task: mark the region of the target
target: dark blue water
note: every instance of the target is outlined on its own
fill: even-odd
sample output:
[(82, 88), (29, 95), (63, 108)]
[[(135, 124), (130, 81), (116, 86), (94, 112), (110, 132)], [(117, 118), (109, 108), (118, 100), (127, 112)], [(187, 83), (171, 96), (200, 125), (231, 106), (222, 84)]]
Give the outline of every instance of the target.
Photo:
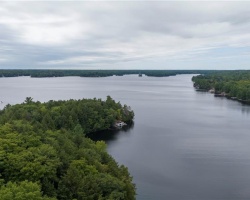
[(161, 78), (133, 76), (94, 78), (67, 77), (61, 78), (47, 78), (37, 79), (25, 77), (15, 78), (0, 78), (0, 101), (5, 102), (0, 104), (1, 108), (7, 103), (21, 103), (28, 95), (37, 100), (44, 101), (61, 99), (98, 98), (104, 98), (108, 95), (124, 104), (130, 105), (134, 111), (136, 116), (133, 126), (121, 131), (111, 134), (106, 139), (109, 153), (120, 163), (126, 165), (133, 176), (137, 186), (138, 200), (166, 200), (235, 200), (250, 199), (250, 106), (245, 106), (240, 103), (222, 98), (216, 98), (211, 93), (197, 92), (193, 89), (191, 79), (192, 75), (184, 75)]

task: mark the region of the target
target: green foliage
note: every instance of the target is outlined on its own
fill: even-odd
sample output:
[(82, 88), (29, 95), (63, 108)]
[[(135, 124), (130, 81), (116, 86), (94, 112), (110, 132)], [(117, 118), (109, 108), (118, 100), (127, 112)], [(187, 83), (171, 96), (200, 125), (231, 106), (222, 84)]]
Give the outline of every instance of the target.
[(42, 195), (41, 189), (38, 183), (29, 182), (27, 181), (22, 181), (24, 182), (17, 183), (13, 182), (9, 182), (5, 185), (0, 188), (0, 199), (3, 200), (57, 200), (54, 198), (50, 198)]
[(34, 98), (28, 97), (27, 96), (24, 102), (27, 103), (27, 104), (32, 103), (33, 99)]
[(120, 103), (116, 103), (109, 95), (106, 101), (102, 101), (99, 99), (85, 99), (79, 100), (57, 101), (50, 101), (46, 103), (41, 104), (40, 102), (33, 102), (31, 97), (26, 97), (25, 103), (17, 105), (10, 106), (2, 111), (3, 115), (0, 119), (0, 123), (5, 123), (11, 120), (17, 120), (21, 119), (29, 122), (33, 125), (42, 129), (47, 130), (58, 130), (63, 129), (72, 130), (78, 126), (78, 130), (79, 128), (86, 134), (98, 131), (105, 130), (111, 127), (113, 123), (117, 120), (121, 120), (125, 122), (130, 122), (133, 120), (134, 114), (132, 110), (128, 107), (125, 104), (124, 108)]
[(109, 96), (106, 101), (85, 99), (81, 100), (57, 101), (50, 101), (47, 103), (33, 102), (31, 98), (27, 98), (23, 104), (6, 107), (0, 114), (0, 188), (0, 199), (28, 200), (45, 199), (71, 200), (75, 199), (82, 200), (84, 199), (131, 200), (135, 199), (135, 187), (126, 167), (118, 165), (115, 161), (106, 151), (106, 144), (100, 141), (94, 142), (84, 136), (92, 131), (101, 130), (109, 128), (114, 121), (120, 119), (125, 121), (129, 121), (133, 119), (134, 114), (127, 106), (123, 106), (116, 102)]
[(205, 75), (201, 75), (193, 77), (192, 79), (196, 88), (206, 90), (215, 89), (215, 93), (225, 93), (228, 97), (240, 100), (241, 101), (248, 103), (250, 102), (250, 71), (236, 70), (238, 71), (224, 71), (212, 72)]

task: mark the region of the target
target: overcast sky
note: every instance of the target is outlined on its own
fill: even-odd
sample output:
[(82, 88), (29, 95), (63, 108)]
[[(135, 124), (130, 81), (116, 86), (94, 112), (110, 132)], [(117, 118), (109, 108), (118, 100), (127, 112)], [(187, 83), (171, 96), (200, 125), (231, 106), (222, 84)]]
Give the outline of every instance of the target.
[(222, 1), (218, 2), (166, 1), (127, 1), (63, 2), (56, 1), (36, 2), (12, 2), (0, 2), (0, 68), (15, 69), (19, 68), (74, 69), (250, 69), (250, 2), (230, 2)]

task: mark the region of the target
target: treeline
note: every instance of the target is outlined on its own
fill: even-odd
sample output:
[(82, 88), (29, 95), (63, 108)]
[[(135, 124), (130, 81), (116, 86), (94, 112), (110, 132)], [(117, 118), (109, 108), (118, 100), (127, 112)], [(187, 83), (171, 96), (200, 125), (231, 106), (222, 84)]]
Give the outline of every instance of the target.
[(143, 74), (147, 76), (161, 77), (178, 75), (179, 74), (196, 74), (207, 73), (210, 71), (206, 70), (30, 70), (26, 69), (28, 70), (0, 70), (0, 77), (16, 77), (20, 76), (41, 77), (59, 77), (70, 76), (91, 77), (106, 77), (116, 75), (114, 76), (119, 76), (135, 74)]
[(234, 70), (232, 71), (219, 71), (201, 75), (193, 77), (192, 80), (194, 82), (194, 86), (198, 89), (208, 90), (212, 90), (217, 94), (221, 95), (247, 103), (250, 103), (250, 70)]
[(130, 107), (126, 105), (122, 106), (119, 102), (117, 103), (108, 95), (107, 98), (104, 102), (100, 99), (89, 99), (61, 101), (54, 101), (52, 100), (46, 103), (34, 102), (31, 97), (27, 97), (24, 103), (11, 106), (7, 105), (4, 110), (0, 111), (0, 125), (14, 120), (20, 120), (20, 119), (29, 121), (31, 124), (40, 129), (47, 130), (53, 130), (66, 129), (71, 130), (79, 124), (83, 130), (86, 134), (103, 130), (109, 129), (116, 120), (120, 120), (129, 123), (133, 120), (134, 114)]
[(26, 98), (24, 103), (17, 105), (7, 105), (0, 113), (0, 200), (20, 200), (24, 199), (41, 200), (124, 200), (135, 200), (135, 186), (132, 182), (132, 178), (124, 165), (119, 166), (111, 156), (106, 151), (106, 147), (105, 143), (101, 141), (95, 142), (84, 136), (95, 131), (107, 129), (117, 120), (122, 120), (128, 122), (132, 121), (134, 116), (133, 112), (128, 106), (117, 103), (109, 96), (104, 102), (98, 99), (69, 100), (67, 101), (50, 101), (46, 103), (35, 102), (30, 98)]

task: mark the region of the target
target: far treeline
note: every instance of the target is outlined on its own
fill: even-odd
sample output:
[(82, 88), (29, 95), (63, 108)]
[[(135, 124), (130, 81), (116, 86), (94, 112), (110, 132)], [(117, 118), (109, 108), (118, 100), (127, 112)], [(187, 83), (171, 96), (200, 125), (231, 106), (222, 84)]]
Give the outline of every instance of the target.
[(26, 69), (28, 70), (0, 70), (0, 77), (16, 77), (20, 76), (41, 77), (62, 77), (69, 76), (90, 77), (106, 77), (116, 75), (114, 76), (119, 76), (135, 74), (143, 74), (147, 76), (160, 77), (172, 76), (180, 74), (205, 74), (210, 72), (212, 71), (206, 70), (30, 70)]
[(198, 89), (214, 92), (216, 95), (225, 96), (232, 99), (238, 100), (245, 103), (250, 103), (250, 70), (237, 70), (233, 71), (222, 71), (212, 72), (205, 74), (199, 75), (192, 78), (193, 83), (194, 81), (194, 86)]
[(121, 120), (128, 123), (132, 122), (134, 115), (133, 111), (127, 106), (115, 102), (109, 95), (105, 101), (98, 99), (91, 99), (60, 101), (50, 101), (46, 103), (34, 102), (31, 97), (26, 99), (24, 103), (15, 105), (7, 105), (4, 109), (0, 111), (0, 199), (3, 200), (131, 200), (135, 199), (135, 186), (132, 182), (132, 178), (129, 173), (126, 167), (117, 163), (107, 152), (105, 143), (102, 141), (95, 142), (84, 136), (94, 132), (107, 129), (111, 127), (114, 122)]

